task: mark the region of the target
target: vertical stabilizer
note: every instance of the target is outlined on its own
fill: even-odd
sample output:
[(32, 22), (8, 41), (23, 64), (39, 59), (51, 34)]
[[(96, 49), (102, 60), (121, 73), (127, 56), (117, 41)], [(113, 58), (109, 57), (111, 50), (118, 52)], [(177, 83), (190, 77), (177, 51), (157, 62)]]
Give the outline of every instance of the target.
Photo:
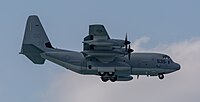
[(40, 55), (41, 53), (53, 48), (45, 32), (44, 28), (43, 28), (41, 23), (38, 17), (39, 16), (34, 15), (30, 15), (32, 16), (29, 16), (27, 21), (24, 35), (21, 51), (20, 53), (23, 54), (30, 59), (33, 63), (38, 64), (43, 64), (45, 60), (46, 59), (43, 59)]

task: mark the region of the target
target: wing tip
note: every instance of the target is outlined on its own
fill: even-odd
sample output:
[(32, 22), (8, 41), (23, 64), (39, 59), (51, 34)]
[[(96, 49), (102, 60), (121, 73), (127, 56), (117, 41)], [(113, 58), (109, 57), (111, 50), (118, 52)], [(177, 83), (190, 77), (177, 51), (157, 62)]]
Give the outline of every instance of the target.
[(90, 27), (95, 26), (105, 26), (102, 24), (91, 24), (89, 25)]
[(29, 17), (39, 17), (36, 15), (29, 15)]
[(40, 18), (36, 15), (29, 15), (28, 18), (28, 20), (33, 19), (38, 19)]

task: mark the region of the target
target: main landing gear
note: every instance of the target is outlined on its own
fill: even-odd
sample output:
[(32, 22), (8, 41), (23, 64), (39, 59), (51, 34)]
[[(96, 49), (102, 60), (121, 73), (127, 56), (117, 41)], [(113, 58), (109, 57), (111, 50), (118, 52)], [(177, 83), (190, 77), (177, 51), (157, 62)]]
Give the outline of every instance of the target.
[(116, 74), (113, 72), (99, 72), (100, 77), (101, 75), (101, 79), (103, 82), (107, 82), (109, 79), (111, 82), (115, 82), (117, 80), (117, 76), (113, 74)]
[(106, 82), (110, 79), (107, 77), (103, 77), (102, 75), (101, 80), (104, 82)]
[(117, 80), (117, 76), (108, 77), (106, 76), (101, 76), (101, 80), (104, 82), (107, 82), (109, 79), (111, 82), (115, 82)]

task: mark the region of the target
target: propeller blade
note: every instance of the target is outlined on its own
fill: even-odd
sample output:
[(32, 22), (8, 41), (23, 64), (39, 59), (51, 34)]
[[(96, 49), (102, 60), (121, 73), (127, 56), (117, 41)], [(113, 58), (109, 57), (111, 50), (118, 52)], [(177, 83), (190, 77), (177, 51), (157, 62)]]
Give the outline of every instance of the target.
[(132, 54), (128, 53), (128, 59), (130, 60), (131, 55)]
[(125, 47), (125, 50), (128, 51), (128, 44), (132, 43), (131, 42), (127, 40), (127, 32), (126, 34), (124, 43)]
[(124, 44), (127, 45), (131, 43), (131, 42), (127, 40), (127, 34), (126, 32), (125, 40)]
[(130, 61), (131, 53), (132, 51), (133, 53), (133, 48), (132, 50), (129, 43), (128, 53), (128, 57)]
[(125, 51), (127, 51), (127, 45), (125, 45)]
[(131, 51), (130, 45), (129, 43), (128, 53), (128, 57), (130, 61), (131, 54), (130, 49)]
[(125, 41), (126, 43), (127, 40), (127, 34), (126, 32)]
[(125, 41), (125, 49), (127, 52), (127, 34), (126, 32)]

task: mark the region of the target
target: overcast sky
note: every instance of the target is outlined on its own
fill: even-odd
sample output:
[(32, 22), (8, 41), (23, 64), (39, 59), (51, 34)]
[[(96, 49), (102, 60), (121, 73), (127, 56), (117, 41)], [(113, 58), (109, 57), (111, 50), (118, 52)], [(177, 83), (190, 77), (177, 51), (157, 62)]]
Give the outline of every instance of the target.
[[(121, 1), (111, 0), (57, 0), (53, 1), (47, 0), (0, 0), (0, 43), (1, 49), (0, 55), (1, 59), (0, 64), (0, 102), (131, 102), (135, 101), (142, 102), (155, 102), (159, 101), (166, 102), (199, 102), (200, 88), (200, 77), (199, 79), (200, 65), (199, 61), (200, 55), (200, 0), (125, 0)], [(165, 79), (161, 81), (156, 77), (150, 77), (142, 76), (138, 81), (134, 75), (134, 80), (128, 82), (102, 83), (99, 77), (80, 75), (65, 69), (53, 63), (48, 61), (43, 65), (35, 65), (24, 56), (18, 54), (20, 50), (26, 22), (28, 15), (38, 15), (53, 46), (70, 50), (81, 51), (82, 49), (82, 40), (88, 33), (88, 26), (91, 24), (104, 24), (111, 38), (119, 38), (124, 39), (126, 31), (128, 34), (128, 38), (132, 43), (134, 50), (138, 52), (160, 52), (170, 55), (174, 61), (180, 63), (182, 67), (180, 71), (166, 75)]]

